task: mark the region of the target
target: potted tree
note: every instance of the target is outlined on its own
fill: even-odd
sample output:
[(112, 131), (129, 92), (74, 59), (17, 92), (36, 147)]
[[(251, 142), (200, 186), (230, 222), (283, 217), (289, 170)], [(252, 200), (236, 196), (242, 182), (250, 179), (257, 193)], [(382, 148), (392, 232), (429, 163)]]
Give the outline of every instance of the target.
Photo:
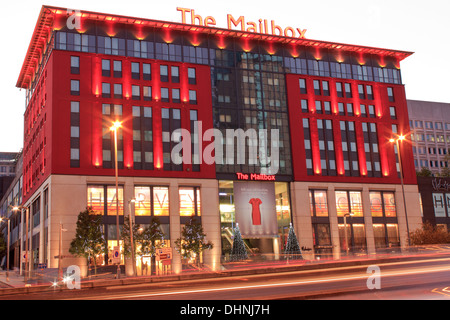
[(206, 234), (204, 233), (202, 225), (195, 220), (195, 218), (191, 218), (187, 224), (183, 228), (181, 233), (181, 237), (175, 241), (175, 245), (182, 258), (188, 261), (194, 256), (195, 261), (194, 263), (196, 267), (200, 267), (201, 263), (200, 256), (204, 250), (209, 250), (213, 248), (213, 242), (205, 240)]
[(106, 249), (105, 241), (103, 236), (102, 227), (102, 216), (95, 214), (92, 208), (88, 208), (80, 213), (78, 217), (75, 237), (70, 244), (69, 252), (73, 255), (87, 259), (87, 265), (89, 270), (90, 261), (93, 257), (95, 274), (97, 273), (97, 261), (96, 259), (97, 255), (105, 253)]

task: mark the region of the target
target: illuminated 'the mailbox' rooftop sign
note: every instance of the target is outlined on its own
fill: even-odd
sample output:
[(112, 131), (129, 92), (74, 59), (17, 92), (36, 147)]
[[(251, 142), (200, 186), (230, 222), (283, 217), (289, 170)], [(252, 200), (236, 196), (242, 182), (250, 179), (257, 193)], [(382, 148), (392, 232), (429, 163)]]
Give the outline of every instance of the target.
[[(305, 38), (306, 29), (289, 27), (283, 28), (275, 24), (274, 20), (269, 21), (266, 19), (259, 19), (257, 23), (252, 21), (245, 22), (245, 17), (241, 16), (236, 19), (230, 14), (227, 14), (227, 28), (231, 30), (239, 29), (243, 31), (265, 34), (271, 34), (277, 36)], [(216, 26), (216, 19), (211, 16), (206, 16), (204, 19), (202, 16), (195, 14), (194, 8), (192, 9), (177, 7), (177, 11), (180, 11), (182, 16), (182, 24), (188, 24), (199, 25), (208, 27), (212, 27)], [(190, 24), (187, 20), (187, 17), (190, 17)]]

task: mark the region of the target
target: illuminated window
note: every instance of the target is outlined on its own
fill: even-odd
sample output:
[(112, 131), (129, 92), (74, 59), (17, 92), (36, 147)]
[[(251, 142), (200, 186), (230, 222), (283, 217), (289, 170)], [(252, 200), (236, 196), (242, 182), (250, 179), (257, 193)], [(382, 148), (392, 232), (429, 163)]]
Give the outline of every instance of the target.
[(311, 211), (311, 215), (315, 217), (328, 217), (327, 193), (327, 191), (315, 190), (311, 190), (309, 191), (310, 199)]
[(168, 187), (141, 186), (142, 187), (135, 187), (135, 216), (147, 216), (151, 215), (156, 216), (169, 216), (169, 191)]
[(104, 213), (104, 187), (102, 186), (88, 186), (87, 195), (87, 206), (92, 208), (93, 211), (97, 214), (103, 215)]
[[(116, 190), (115, 186), (107, 186), (107, 215), (116, 215), (117, 213), (117, 205)], [(119, 186), (118, 190), (119, 196), (119, 215), (123, 215), (123, 187)]]
[(372, 217), (383, 217), (383, 204), (381, 194), (381, 192), (370, 192), (370, 197), (371, 211)]
[(361, 192), (357, 191), (335, 191), (336, 201), (336, 208), (338, 217), (343, 217), (345, 214), (352, 213), (354, 217), (362, 217), (363, 215), (361, 195)]
[(201, 209), (200, 193), (200, 189), (197, 187), (183, 187), (179, 189), (179, 194), (180, 212), (180, 216), (200, 216), (201, 214), (200, 207)]
[(148, 187), (135, 187), (135, 216), (151, 215), (151, 197), (150, 188)]
[(153, 215), (158, 216), (169, 216), (169, 191), (168, 187), (153, 187)]
[(152, 87), (150, 86), (143, 86), (143, 97), (145, 101), (151, 101), (152, 99)]

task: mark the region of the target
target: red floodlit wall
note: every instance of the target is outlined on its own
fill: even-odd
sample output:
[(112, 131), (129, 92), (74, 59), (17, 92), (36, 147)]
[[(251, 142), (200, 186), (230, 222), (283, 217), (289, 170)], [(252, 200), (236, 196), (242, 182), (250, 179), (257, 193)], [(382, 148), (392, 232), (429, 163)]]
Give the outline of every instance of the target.
[[(199, 178), (215, 178), (215, 166), (202, 163), (199, 172), (193, 172), (191, 164), (183, 164), (183, 171), (167, 171), (163, 170), (162, 146), (161, 107), (181, 109), (181, 128), (191, 131), (190, 110), (198, 110), (198, 121), (201, 121), (203, 131), (213, 127), (210, 69), (208, 66), (144, 59), (134, 59), (117, 56), (106, 56), (54, 50), (44, 72), (47, 76), (43, 80), (43, 94), (36, 92), (25, 114), (25, 125), (24, 182), (25, 187), (24, 197), (25, 201), (49, 174), (94, 175), (114, 176), (114, 169), (102, 169), (102, 144), (103, 124), (102, 103), (122, 105), (122, 124), (124, 168), (119, 170), (119, 176)], [(153, 138), (154, 170), (133, 170), (132, 106), (152, 106)], [(170, 93), (172, 88), (180, 88), (180, 103), (161, 102), (160, 93), (161, 85), (159, 71), (160, 64), (179, 67), (180, 75), (180, 83), (165, 82), (163, 86), (168, 88)], [(75, 169), (70, 166), (70, 153), (71, 101), (80, 101), (79, 115), (80, 119), (80, 167)], [(131, 78), (131, 61), (150, 63), (152, 67), (152, 80), (143, 80), (142, 73), (139, 81)], [(114, 60), (122, 62), (122, 78), (102, 77), (101, 66), (102, 59), (111, 60), (111, 68)], [(111, 94), (115, 83), (122, 83), (123, 99), (102, 98), (101, 89), (102, 82), (111, 83)], [(138, 85), (142, 88), (144, 84), (152, 87), (152, 101), (141, 100), (137, 101), (131, 98), (131, 85)], [(71, 74), (71, 56), (80, 56), (80, 74)], [(71, 95), (71, 80), (80, 80), (80, 96)], [(196, 84), (189, 84), (187, 77), (188, 67), (194, 67), (196, 71)], [(195, 90), (197, 94), (197, 104), (189, 104), (189, 90)], [(202, 142), (202, 150), (211, 142)], [(41, 97), (46, 97), (45, 103), (40, 103)], [(42, 169), (36, 175), (38, 168), (42, 162)], [(42, 119), (41, 128), (37, 126)]]
[[(393, 145), (389, 140), (398, 136), (392, 133), (392, 124), (398, 125), (398, 134), (408, 135), (410, 131), (404, 85), (351, 80), (304, 75), (288, 74), (286, 77), (290, 124), (292, 158), (295, 181), (347, 182), (352, 183), (400, 183), (396, 167), (396, 157)], [(317, 119), (331, 120), (333, 125), (334, 145), (337, 175), (333, 176), (329, 175), (325, 176), (321, 175), (321, 162), (318, 142)], [(340, 126), (340, 121), (350, 121), (355, 123), (356, 140), (359, 169), (359, 177), (353, 177), (345, 176), (344, 163)], [(381, 169), (381, 177), (367, 177), (367, 171), (362, 126), (362, 122), (376, 123)], [(401, 153), (404, 176), (404, 183), (409, 184), (416, 184), (416, 177), (411, 144), (409, 137), (401, 143)], [(310, 118), (310, 127), (312, 162), (313, 174), (308, 176), (305, 155), (305, 145), (302, 118)], [(330, 92), (329, 96), (315, 95), (313, 84), (313, 80), (328, 81)], [(336, 82), (350, 83), (352, 91), (352, 98), (337, 97)], [(369, 100), (359, 98), (358, 89), (359, 84), (372, 86), (374, 98)], [(331, 114), (317, 114), (315, 108), (315, 100), (331, 102)], [(338, 102), (349, 103), (353, 104), (354, 116), (339, 115), (338, 108)], [(371, 104), (375, 106), (375, 118), (363, 117), (360, 108), (361, 104), (367, 105)], [(299, 78), (306, 79), (307, 93), (300, 94)], [(308, 100), (308, 113), (301, 112), (301, 99)], [(388, 87), (393, 90), (394, 101), (390, 101), (388, 94)], [(390, 107), (395, 107), (396, 117), (392, 118), (390, 112)]]

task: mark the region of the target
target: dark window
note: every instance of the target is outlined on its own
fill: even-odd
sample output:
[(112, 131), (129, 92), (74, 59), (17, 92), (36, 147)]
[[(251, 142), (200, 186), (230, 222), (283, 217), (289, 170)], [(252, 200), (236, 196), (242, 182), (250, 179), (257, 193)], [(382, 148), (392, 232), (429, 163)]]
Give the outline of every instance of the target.
[(71, 56), (71, 73), (74, 74), (79, 74), (80, 72), (80, 58), (77, 56)]
[(143, 79), (146, 80), (150, 80), (152, 79), (151, 74), (151, 65), (146, 63), (143, 63)]
[(393, 88), (389, 87), (387, 89), (389, 101), (392, 102), (396, 101), (395, 100), (393, 90)]
[(122, 84), (114, 84), (114, 98), (118, 99), (122, 99), (123, 95)]
[(106, 77), (110, 77), (111, 75), (111, 69), (110, 60), (107, 60), (103, 59), (102, 62), (102, 76)]
[(132, 79), (137, 80), (141, 79), (140, 78), (140, 63), (136, 62), (132, 62), (131, 65)]
[(105, 98), (110, 98), (111, 96), (111, 85), (108, 83), (102, 83), (102, 97)]
[(80, 95), (80, 81), (78, 80), (71, 80), (71, 95)]
[(175, 66), (171, 66), (171, 81), (174, 83), (178, 83), (180, 82), (179, 73), (179, 67)]
[(114, 77), (117, 78), (121, 78), (122, 76), (122, 62), (120, 61), (114, 61), (113, 64)]
[(196, 82), (196, 69), (194, 68), (188, 68), (188, 83), (190, 84), (194, 84), (195, 86)]
[(160, 80), (163, 82), (167, 82), (169, 81), (168, 74), (168, 66), (166, 65), (160, 65)]
[(299, 79), (300, 92), (301, 94), (305, 94), (307, 93), (306, 80), (304, 79)]

